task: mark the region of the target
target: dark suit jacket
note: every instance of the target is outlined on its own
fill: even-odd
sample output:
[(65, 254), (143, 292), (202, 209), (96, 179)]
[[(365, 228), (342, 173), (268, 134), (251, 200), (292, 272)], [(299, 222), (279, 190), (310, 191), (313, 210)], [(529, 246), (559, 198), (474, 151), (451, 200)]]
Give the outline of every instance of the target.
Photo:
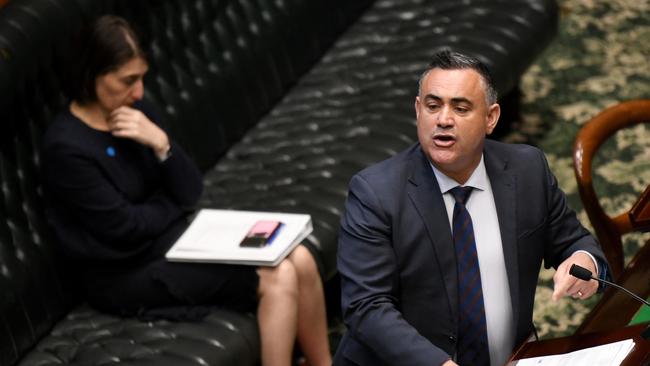
[[(343, 314), (348, 330), (340, 344), (334, 361), (334, 365), (438, 365), (456, 352), (458, 301), (456, 260), (448, 217), (440, 190), (429, 163), (418, 143), (394, 157), (365, 169), (352, 178), (339, 238), (338, 267), (342, 281), (342, 298)], [(587, 250), (600, 261), (606, 263), (598, 244), (567, 206), (565, 197), (540, 150), (527, 145), (511, 145), (487, 140), (484, 149), (484, 161), (493, 191), (499, 222), (516, 330), (515, 345), (524, 340), (533, 330), (532, 320), (533, 302), (541, 263), (556, 267), (576, 250)]]

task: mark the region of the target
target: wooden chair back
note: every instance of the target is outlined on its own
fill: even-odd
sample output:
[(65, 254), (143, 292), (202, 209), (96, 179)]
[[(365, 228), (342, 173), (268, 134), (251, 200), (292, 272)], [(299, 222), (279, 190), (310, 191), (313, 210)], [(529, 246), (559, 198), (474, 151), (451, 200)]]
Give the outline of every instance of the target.
[(595, 153), (606, 140), (620, 130), (637, 124), (650, 122), (650, 99), (623, 102), (606, 109), (583, 126), (576, 137), (573, 156), (575, 174), (581, 199), (603, 249), (611, 268), (612, 276), (616, 281), (624, 271), (624, 257), (621, 236), (626, 233), (637, 231), (650, 231), (650, 186), (647, 187), (636, 202), (629, 210), (614, 217), (608, 215), (603, 209), (595, 192), (592, 179), (592, 164)]

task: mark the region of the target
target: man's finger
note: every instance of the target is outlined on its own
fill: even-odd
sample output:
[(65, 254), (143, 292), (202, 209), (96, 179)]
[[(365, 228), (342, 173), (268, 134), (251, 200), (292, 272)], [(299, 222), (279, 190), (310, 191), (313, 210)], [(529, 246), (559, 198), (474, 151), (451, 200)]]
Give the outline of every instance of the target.
[[(574, 282), (573, 283), (573, 284), (567, 288), (566, 293), (572, 295), (577, 293), (582, 290), (583, 287), (585, 287), (584, 281), (578, 280)], [(586, 291), (582, 291), (583, 293)]]
[(571, 278), (567, 274), (563, 273), (556, 273), (554, 285), (554, 291), (552, 297), (553, 302), (560, 300), (558, 299), (568, 293), (569, 288), (571, 288), (576, 281)]

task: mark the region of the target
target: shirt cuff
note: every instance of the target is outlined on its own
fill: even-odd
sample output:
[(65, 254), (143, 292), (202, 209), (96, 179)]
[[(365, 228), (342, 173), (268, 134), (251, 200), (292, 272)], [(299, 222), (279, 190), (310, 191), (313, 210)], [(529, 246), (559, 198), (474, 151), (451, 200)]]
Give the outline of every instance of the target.
[(595, 257), (590, 253), (588, 251), (582, 250), (578, 250), (573, 253), (573, 254), (580, 253), (584, 253), (588, 255), (591, 259), (594, 264), (595, 272), (594, 276), (597, 277), (599, 276), (599, 264)]

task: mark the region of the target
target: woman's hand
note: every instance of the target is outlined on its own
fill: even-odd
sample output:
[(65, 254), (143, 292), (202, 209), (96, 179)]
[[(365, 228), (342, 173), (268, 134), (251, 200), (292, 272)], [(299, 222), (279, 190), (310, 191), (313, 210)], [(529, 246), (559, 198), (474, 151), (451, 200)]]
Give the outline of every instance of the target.
[(166, 133), (152, 121), (147, 118), (145, 114), (138, 110), (127, 106), (122, 106), (112, 111), (107, 120), (110, 131), (115, 137), (130, 139), (146, 146), (150, 147), (161, 161), (165, 159), (170, 148), (170, 142)]

